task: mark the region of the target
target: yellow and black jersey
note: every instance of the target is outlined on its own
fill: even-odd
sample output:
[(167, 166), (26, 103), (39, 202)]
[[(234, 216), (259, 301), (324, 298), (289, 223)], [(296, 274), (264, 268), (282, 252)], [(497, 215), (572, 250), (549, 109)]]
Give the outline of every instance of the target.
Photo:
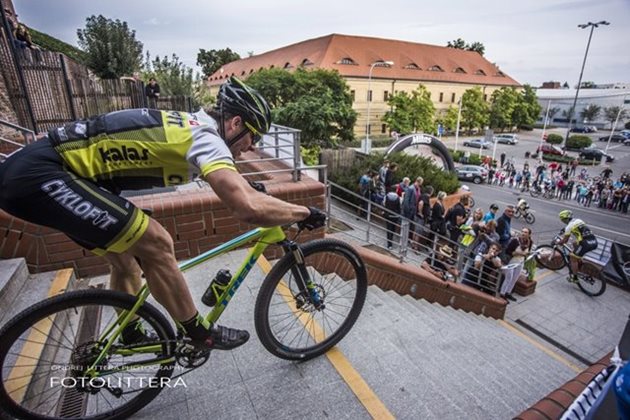
[(50, 131), (48, 136), (54, 148), (70, 170), (80, 177), (89, 179), (112, 190), (143, 189), (158, 186), (172, 186), (189, 182), (199, 175), (205, 176), (215, 170), (225, 168), (236, 170), (231, 152), (217, 131), (217, 122), (202, 111), (196, 114), (174, 111), (164, 111), (149, 109), (132, 109), (109, 113), (86, 120), (78, 121)]

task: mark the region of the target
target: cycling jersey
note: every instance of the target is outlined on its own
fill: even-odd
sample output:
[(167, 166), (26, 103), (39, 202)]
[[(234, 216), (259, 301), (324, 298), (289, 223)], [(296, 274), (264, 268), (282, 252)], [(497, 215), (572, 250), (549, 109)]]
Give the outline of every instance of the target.
[(217, 132), (217, 123), (204, 113), (191, 114), (180, 112), (143, 109), (133, 109), (106, 114), (51, 130), (47, 136), (13, 154), (0, 165), (0, 208), (17, 217), (36, 224), (51, 227), (63, 232), (80, 245), (100, 255), (106, 252), (124, 253), (142, 236), (149, 224), (149, 218), (118, 193), (124, 189), (144, 189), (156, 186), (168, 186), (189, 182), (198, 174), (205, 175), (222, 168), (236, 170), (231, 152)]
[(216, 169), (225, 168), (235, 170), (233, 159), (228, 147), (218, 134), (216, 122), (204, 113), (191, 114), (182, 112), (145, 109), (133, 109), (115, 112), (76, 122), (50, 131), (48, 136), (53, 146), (73, 173), (114, 190), (148, 188), (154, 186), (170, 186), (191, 182), (197, 174), (206, 175)]
[(564, 230), (564, 236), (566, 237), (574, 234), (575, 239), (578, 244), (585, 238), (594, 236), (591, 231), (585, 223), (581, 219), (573, 218), (567, 225)]

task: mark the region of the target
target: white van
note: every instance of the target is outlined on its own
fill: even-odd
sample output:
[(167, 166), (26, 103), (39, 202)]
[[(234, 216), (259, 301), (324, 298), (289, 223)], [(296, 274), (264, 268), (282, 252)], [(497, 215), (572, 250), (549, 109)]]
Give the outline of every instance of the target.
[(515, 134), (496, 134), (498, 135), (494, 136), (494, 141), (498, 142), (499, 143), (503, 143), (507, 144), (514, 145), (518, 143), (518, 136)]

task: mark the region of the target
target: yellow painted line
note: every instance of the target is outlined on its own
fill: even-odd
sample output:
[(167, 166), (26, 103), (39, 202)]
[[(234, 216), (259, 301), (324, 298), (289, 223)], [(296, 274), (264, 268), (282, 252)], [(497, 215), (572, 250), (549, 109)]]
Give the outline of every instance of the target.
[(551, 271), (553, 270), (544, 269), (547, 270), (547, 271), (541, 275), (536, 277), (534, 280), (537, 282), (542, 279), (548, 276), (553, 273), (558, 273), (555, 271)]
[(507, 322), (503, 320), (499, 320), (499, 324), (506, 328), (515, 334), (521, 337), (539, 349), (558, 361), (562, 363), (577, 373), (581, 373), (584, 369), (572, 363), (563, 357), (559, 355), (525, 334), (515, 327)]
[[(4, 383), (5, 388), (9, 396), (15, 401), (21, 403), (28, 388), (33, 375), (38, 366), (37, 362), (41, 357), (49, 334), (53, 324), (53, 320), (48, 316), (38, 322), (32, 327), (23, 347), (9, 375)], [(73, 273), (73, 269), (58, 270), (52, 283), (49, 289), (47, 297), (51, 297), (64, 292)]]
[[(325, 355), (361, 403), (366, 409), (372, 418), (377, 419), (396, 419), (393, 415), (373, 391), (344, 355), (337, 347), (333, 347)], [(308, 331), (315, 341), (321, 341), (325, 336), (324, 332), (320, 325), (314, 321), (310, 322), (307, 314), (301, 313), (298, 317), (305, 327), (309, 321), (310, 326)], [(295, 304), (289, 297), (291, 294), (289, 289), (282, 280), (279, 285), (280, 292), (292, 310), (297, 311)], [(262, 254), (258, 260), (258, 264), (267, 275), (271, 269), (271, 264)]]

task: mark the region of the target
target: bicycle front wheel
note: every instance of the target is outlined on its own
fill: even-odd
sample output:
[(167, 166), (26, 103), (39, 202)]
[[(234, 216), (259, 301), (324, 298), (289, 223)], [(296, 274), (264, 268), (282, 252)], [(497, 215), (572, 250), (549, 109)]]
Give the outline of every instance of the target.
[[(0, 332), (0, 414), (3, 410), (14, 417), (28, 419), (80, 418), (85, 419), (126, 418), (146, 405), (165, 387), (173, 372), (172, 342), (175, 338), (171, 325), (156, 308), (146, 303), (139, 308), (136, 314), (145, 336), (152, 337), (151, 343), (157, 343), (153, 353), (145, 353), (132, 350), (147, 342), (127, 346), (117, 339), (107, 351), (104, 358), (96, 362), (105, 345), (105, 336), (111, 336), (111, 331), (115, 331), (119, 314), (133, 308), (136, 298), (123, 292), (90, 289), (70, 292), (47, 299), (23, 311), (4, 326)], [(94, 364), (96, 375), (90, 376), (84, 372)]]
[(532, 224), (535, 222), (535, 216), (531, 213), (527, 213), (524, 217), (527, 223)]
[(514, 218), (519, 219), (521, 217), (521, 213), (519, 209), (518, 209), (514, 211), (513, 216)]
[(601, 295), (605, 292), (606, 288), (606, 284), (605, 280), (601, 278), (595, 277), (582, 273), (578, 273), (578, 286), (580, 290), (589, 296), (596, 297)]
[(341, 340), (350, 330), (361, 312), (367, 292), (367, 274), (365, 266), (357, 253), (348, 245), (338, 240), (324, 239), (309, 242), (301, 246), (306, 269), (321, 300), (319, 308), (310, 301), (308, 291), (301, 290), (295, 275), (298, 265), (292, 253), (285, 255), (273, 268), (264, 280), (258, 295), (255, 308), (255, 323), (257, 335), (265, 348), (277, 357), (290, 360), (307, 360), (323, 354)]
[(564, 259), (562, 254), (554, 247), (550, 245), (540, 245), (535, 250), (536, 254), (535, 259), (539, 265), (550, 270), (556, 271), (561, 269), (566, 266), (566, 262)]

